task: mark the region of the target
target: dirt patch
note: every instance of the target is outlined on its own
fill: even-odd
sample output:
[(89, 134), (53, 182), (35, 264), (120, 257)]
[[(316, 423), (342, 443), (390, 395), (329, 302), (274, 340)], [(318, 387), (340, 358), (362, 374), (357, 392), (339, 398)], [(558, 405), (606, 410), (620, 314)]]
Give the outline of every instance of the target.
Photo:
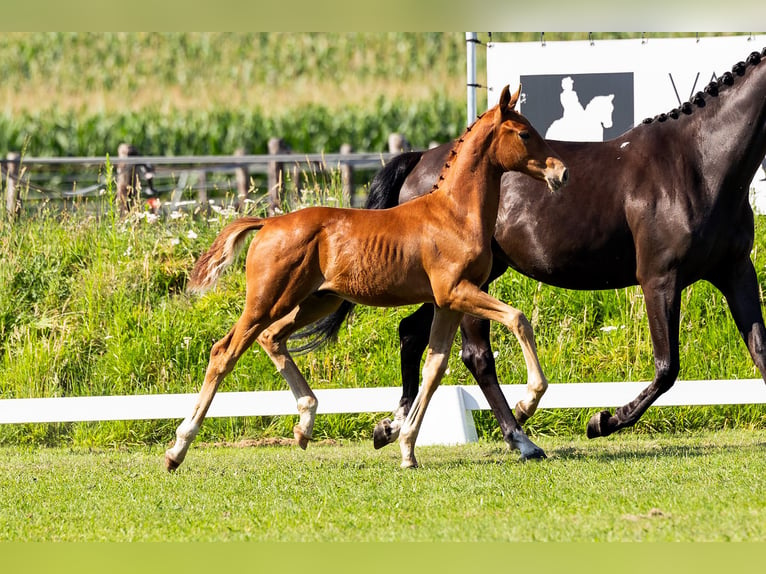
[[(235, 448), (269, 447), (271, 446), (290, 447), (297, 446), (296, 439), (280, 437), (269, 437), (257, 439), (245, 439), (235, 442), (228, 441), (199, 443), (198, 447), (207, 448), (216, 448), (220, 447)], [(332, 439), (324, 439), (317, 441), (310, 441), (314, 445), (336, 445), (341, 444), (337, 441)]]
[(642, 515), (628, 514), (622, 516), (623, 520), (634, 521), (638, 521), (646, 519), (665, 518), (671, 518), (670, 514), (666, 513), (661, 510), (656, 508), (652, 508), (647, 513)]

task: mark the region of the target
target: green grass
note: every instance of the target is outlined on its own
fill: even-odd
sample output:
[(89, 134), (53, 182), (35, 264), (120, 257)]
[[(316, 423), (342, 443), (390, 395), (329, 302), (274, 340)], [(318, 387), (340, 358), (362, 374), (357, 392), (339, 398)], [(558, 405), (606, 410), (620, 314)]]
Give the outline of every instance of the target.
[(293, 447), (225, 448), (195, 444), (183, 466), (174, 475), (164, 472), (160, 448), (106, 449), (56, 449), (7, 447), (0, 449), (0, 539), (10, 541), (352, 541), (766, 541), (766, 456), (766, 433), (762, 430), (675, 435), (618, 436), (596, 441), (567, 437), (542, 439), (550, 459), (537, 463), (522, 463), (500, 443), (484, 442), (456, 447), (420, 447), (421, 469), (401, 471), (397, 447), (375, 452), (369, 443), (312, 444), (306, 452)]

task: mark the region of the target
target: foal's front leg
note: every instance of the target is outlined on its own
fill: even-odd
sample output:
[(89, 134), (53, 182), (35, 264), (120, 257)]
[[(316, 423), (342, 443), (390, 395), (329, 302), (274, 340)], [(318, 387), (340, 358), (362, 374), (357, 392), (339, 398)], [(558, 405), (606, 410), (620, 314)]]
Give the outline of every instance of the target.
[(428, 348), (423, 370), (423, 384), (400, 430), (399, 439), (402, 456), (401, 468), (413, 468), (418, 466), (414, 453), (414, 446), (429, 402), (439, 384), (448, 365), (449, 353), (459, 324), (462, 317), (462, 313), (436, 308), (434, 314)]
[(392, 418), (385, 418), (377, 423), (373, 432), (373, 443), (375, 448), (379, 449), (397, 440), (401, 427), (411, 408), (417, 396), (420, 380), (420, 370), (421, 358), (428, 345), (429, 335), (434, 313), (434, 305), (426, 304), (420, 307), (411, 315), (403, 319), (399, 325), (400, 354), (402, 381), (402, 396)]
[[(463, 282), (453, 291), (450, 306), (472, 316), (499, 322), (512, 331), (521, 346), (528, 374), (527, 388), (529, 394), (524, 407), (533, 411), (547, 388), (548, 384), (539, 362), (532, 326), (523, 314), (518, 310), (498, 300), (469, 282)], [(517, 424), (512, 414), (507, 413), (510, 433), (506, 440), (511, 446), (520, 450), (522, 459), (545, 458), (545, 453), (528, 438)], [(494, 390), (502, 395), (498, 384)], [(501, 404), (500, 396), (494, 403)]]

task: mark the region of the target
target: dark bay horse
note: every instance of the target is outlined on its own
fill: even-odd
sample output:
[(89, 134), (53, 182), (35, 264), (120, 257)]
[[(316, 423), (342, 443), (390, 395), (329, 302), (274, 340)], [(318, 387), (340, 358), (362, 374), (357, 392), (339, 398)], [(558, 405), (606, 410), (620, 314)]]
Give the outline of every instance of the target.
[[(725, 295), (734, 320), (761, 375), (766, 378), (766, 338), (756, 275), (750, 256), (754, 238), (754, 222), (749, 200), (749, 185), (766, 152), (766, 66), (766, 51), (754, 53), (678, 108), (643, 122), (612, 141), (589, 143), (548, 141), (552, 148), (572, 170), (566, 194), (542, 194), (539, 183), (512, 173), (503, 176), (498, 216), (492, 248), (494, 260), (489, 282), (511, 268), (537, 280), (559, 287), (584, 290), (613, 289), (639, 284), (643, 291), (654, 353), (655, 375), (653, 382), (629, 403), (611, 413), (605, 410), (591, 418), (587, 426), (588, 437), (605, 436), (633, 424), (658, 397), (673, 385), (679, 372), (679, 321), (682, 289), (699, 280), (708, 280)], [(467, 315), (462, 322), (462, 359), (479, 384), (499, 422), (506, 442), (514, 428), (533, 414), (546, 387), (528, 386), (528, 396), (517, 404), (515, 418), (499, 386), (489, 338), (489, 323)], [(449, 149), (449, 144), (424, 152), (413, 152), (397, 156), (373, 179), (366, 207), (378, 209), (405, 203), (429, 191)], [(428, 333), (433, 308), (425, 305), (400, 323), (403, 395), (393, 420), (380, 421), (374, 432), (376, 448), (393, 441), (418, 389), (418, 367)], [(334, 314), (304, 331), (313, 346), (335, 333), (352, 306), (346, 303)]]
[[(286, 340), (295, 331), (335, 311), (344, 300), (374, 306), (395, 306), (425, 302), (435, 305), (423, 375), (424, 384), (399, 433), (403, 467), (417, 466), (413, 448), (427, 405), (446, 368), (450, 348), (464, 312), (503, 323), (520, 341), (532, 385), (546, 384), (538, 360), (531, 326), (520, 312), (488, 295), (480, 287), (490, 275), (492, 260), (489, 246), (495, 231), (502, 173), (513, 169), (546, 183), (552, 192), (565, 185), (568, 175), (565, 167), (526, 119), (514, 110), (520, 91), (512, 95), (506, 86), (497, 106), (478, 119), (447, 154), (433, 192), (406, 205), (383, 211), (313, 207), (266, 219), (246, 216), (229, 224), (196, 263), (189, 280), (189, 289), (203, 291), (213, 286), (225, 267), (231, 264), (249, 232), (260, 230), (250, 244), (246, 261), (246, 299), (242, 315), (227, 335), (213, 346), (203, 385), (191, 415), (178, 426), (175, 445), (166, 451), (165, 461), (168, 471), (179, 467), (201, 425), (221, 380), (232, 370), (242, 353), (257, 340), (292, 389), (300, 418), (293, 431), (298, 444), (304, 449), (312, 435), (317, 399), (288, 352)], [(545, 455), (517, 426), (514, 442), (524, 458), (539, 458)]]

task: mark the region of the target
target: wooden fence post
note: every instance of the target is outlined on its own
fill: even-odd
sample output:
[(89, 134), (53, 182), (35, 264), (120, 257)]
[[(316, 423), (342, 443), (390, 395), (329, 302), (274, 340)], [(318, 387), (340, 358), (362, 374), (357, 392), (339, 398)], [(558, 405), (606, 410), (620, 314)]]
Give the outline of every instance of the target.
[(121, 143), (118, 147), (118, 160), (116, 163), (116, 177), (117, 193), (121, 215), (125, 214), (136, 205), (138, 197), (138, 184), (135, 166), (125, 163), (119, 162), (119, 158), (125, 158), (138, 155), (136, 148), (132, 145), (127, 143)]
[(17, 179), (19, 176), (20, 154), (17, 152), (9, 152), (6, 157), (6, 211), (10, 219), (15, 219), (21, 210), (22, 205), (18, 195), (18, 183)]
[(409, 151), (410, 147), (409, 143), (404, 135), (397, 133), (391, 133), (388, 138), (388, 145), (390, 153), (399, 153)]
[[(268, 200), (267, 213), (272, 216), (281, 209), (282, 198), (285, 188), (285, 169), (284, 162), (275, 161), (269, 162), (267, 175), (268, 177)], [(290, 148), (283, 139), (274, 137), (269, 139), (268, 144), (268, 153), (271, 155), (286, 154), (290, 153)]]
[(207, 192), (207, 183), (206, 172), (203, 170), (198, 170), (196, 173), (197, 199), (199, 207), (202, 213), (207, 214), (210, 210), (210, 204)]
[[(236, 209), (239, 211), (243, 211), (245, 207), (249, 188), (249, 173), (246, 165), (242, 164), (235, 169), (235, 175), (237, 187), (237, 196)], [(235, 150), (235, 156), (245, 156), (245, 148), (239, 148)]]
[[(341, 161), (339, 166), (342, 186), (343, 202), (345, 206), (352, 206), (353, 190), (353, 167), (351, 163)], [(347, 143), (341, 145), (340, 154), (345, 155), (350, 155), (352, 152), (352, 146)]]

